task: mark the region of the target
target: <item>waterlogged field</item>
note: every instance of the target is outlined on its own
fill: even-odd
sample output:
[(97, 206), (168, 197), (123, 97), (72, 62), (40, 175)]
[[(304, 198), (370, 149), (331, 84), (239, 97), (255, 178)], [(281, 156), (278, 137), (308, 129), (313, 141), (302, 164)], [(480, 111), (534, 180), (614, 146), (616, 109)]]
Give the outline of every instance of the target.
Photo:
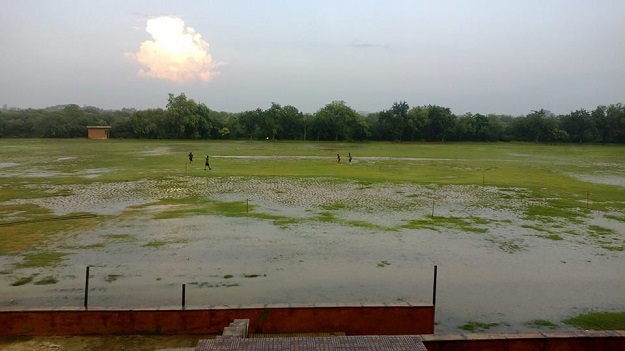
[[(613, 312), (620, 316), (625, 309), (625, 146), (598, 146), (513, 144), (437, 144), (141, 141), (49, 140), (0, 140), (0, 306), (82, 306), (86, 266), (90, 266), (90, 307), (179, 306), (182, 283), (186, 285), (186, 305), (282, 303), (431, 302), (433, 267), (438, 265), (437, 332), (468, 330), (513, 331), (572, 328), (566, 323), (573, 317), (590, 311)], [(204, 170), (204, 156), (210, 155), (211, 170)], [(196, 156), (191, 164), (186, 157), (191, 150)]]

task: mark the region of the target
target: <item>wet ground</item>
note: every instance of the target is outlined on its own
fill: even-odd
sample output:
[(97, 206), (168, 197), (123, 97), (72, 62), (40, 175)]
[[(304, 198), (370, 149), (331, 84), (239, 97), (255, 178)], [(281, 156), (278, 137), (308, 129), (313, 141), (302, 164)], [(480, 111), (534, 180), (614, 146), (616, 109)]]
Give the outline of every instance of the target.
[[(469, 321), (500, 323), (490, 331), (522, 331), (530, 329), (525, 323), (538, 319), (549, 320), (566, 330), (559, 320), (589, 310), (625, 310), (625, 252), (602, 247), (606, 239), (620, 246), (625, 239), (624, 223), (591, 210), (573, 222), (555, 218), (547, 222), (525, 216), (526, 207), (537, 204), (520, 189), (502, 189), (485, 186), (427, 186), (408, 184), (364, 184), (326, 179), (259, 179), (180, 176), (157, 180), (79, 185), (58, 185), (40, 190), (54, 192), (70, 189), (71, 195), (12, 201), (37, 204), (54, 210), (57, 216), (80, 211), (111, 217), (103, 226), (56, 242), (51, 249), (68, 254), (61, 265), (42, 268), (14, 268), (21, 256), (0, 256), (5, 274), (0, 275), (0, 306), (82, 306), (85, 266), (91, 266), (89, 306), (116, 307), (181, 305), (181, 284), (186, 284), (186, 305), (204, 306), (230, 304), (284, 303), (432, 301), (433, 267), (438, 266), (436, 332), (457, 332), (459, 326)], [(230, 216), (207, 214), (156, 219), (155, 215), (171, 210), (174, 205), (158, 205), (129, 209), (163, 197), (184, 198), (191, 196), (252, 204), (254, 213), (266, 214), (266, 218), (242, 215)], [(58, 280), (55, 284), (10, 286), (16, 279), (34, 274), (40, 278), (51, 276)], [(606, 228), (601, 240), (586, 234), (592, 226)], [(108, 170), (93, 170), (85, 174), (89, 176)]]

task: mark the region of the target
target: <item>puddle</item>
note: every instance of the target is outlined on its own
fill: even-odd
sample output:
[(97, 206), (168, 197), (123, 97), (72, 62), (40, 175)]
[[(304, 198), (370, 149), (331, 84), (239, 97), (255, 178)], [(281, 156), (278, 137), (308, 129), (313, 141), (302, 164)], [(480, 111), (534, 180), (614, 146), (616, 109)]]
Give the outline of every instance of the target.
[(6, 168), (13, 167), (19, 165), (19, 163), (11, 162), (0, 162), (0, 168)]
[(610, 185), (622, 187), (625, 187), (625, 177), (621, 176), (612, 175), (580, 174), (568, 174), (574, 177), (583, 181), (592, 183), (597, 184)]
[(140, 151), (139, 154), (145, 156), (155, 156), (167, 154), (172, 153), (172, 149), (169, 147), (156, 147), (148, 150)]

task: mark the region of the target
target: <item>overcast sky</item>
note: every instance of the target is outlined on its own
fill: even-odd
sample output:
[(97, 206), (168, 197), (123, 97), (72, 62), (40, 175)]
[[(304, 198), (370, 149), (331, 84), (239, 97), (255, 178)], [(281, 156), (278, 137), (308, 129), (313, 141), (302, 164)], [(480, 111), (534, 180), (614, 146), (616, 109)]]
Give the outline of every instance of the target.
[(214, 110), (236, 112), (271, 106), (271, 102), (294, 106), (304, 112), (314, 112), (333, 100), (342, 100), (357, 111), (375, 112), (390, 108), (395, 101), (407, 101), (410, 106), (436, 104), (451, 108), (456, 115), (471, 112), (522, 115), (542, 108), (558, 113), (625, 101), (625, 0), (560, 0), (480, 1), (458, 0), (407, 1), (323, 0), (278, 0), (161, 1), (7, 0), (0, 3), (0, 106), (37, 108), (70, 103), (95, 106), (107, 109), (165, 107), (168, 93), (182, 93)]

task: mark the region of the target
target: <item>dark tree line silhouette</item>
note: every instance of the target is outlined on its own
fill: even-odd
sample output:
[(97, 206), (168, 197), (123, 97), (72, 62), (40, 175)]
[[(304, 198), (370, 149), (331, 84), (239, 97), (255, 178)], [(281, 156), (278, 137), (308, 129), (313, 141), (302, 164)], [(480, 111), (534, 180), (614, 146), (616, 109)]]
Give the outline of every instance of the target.
[(359, 113), (342, 101), (333, 101), (312, 114), (301, 113), (296, 107), (274, 103), (267, 109), (259, 109), (235, 113), (213, 111), (202, 103), (198, 103), (182, 94), (178, 95), (169, 94), (166, 108), (139, 110), (130, 109), (104, 110), (93, 107), (81, 107), (73, 104), (39, 109), (0, 109), (0, 138), (14, 137), (67, 138), (86, 137), (86, 125), (110, 125), (112, 138), (180, 139), (289, 140), (330, 141), (365, 141), (369, 140), (403, 142), (426, 141), (523, 141), (534, 142), (625, 143), (625, 105), (620, 103), (597, 107), (591, 111), (580, 109), (564, 115), (555, 115), (544, 109), (534, 110), (524, 116), (471, 113), (456, 116), (449, 108), (433, 105), (410, 107), (405, 101), (395, 102), (389, 109), (367, 114)]

